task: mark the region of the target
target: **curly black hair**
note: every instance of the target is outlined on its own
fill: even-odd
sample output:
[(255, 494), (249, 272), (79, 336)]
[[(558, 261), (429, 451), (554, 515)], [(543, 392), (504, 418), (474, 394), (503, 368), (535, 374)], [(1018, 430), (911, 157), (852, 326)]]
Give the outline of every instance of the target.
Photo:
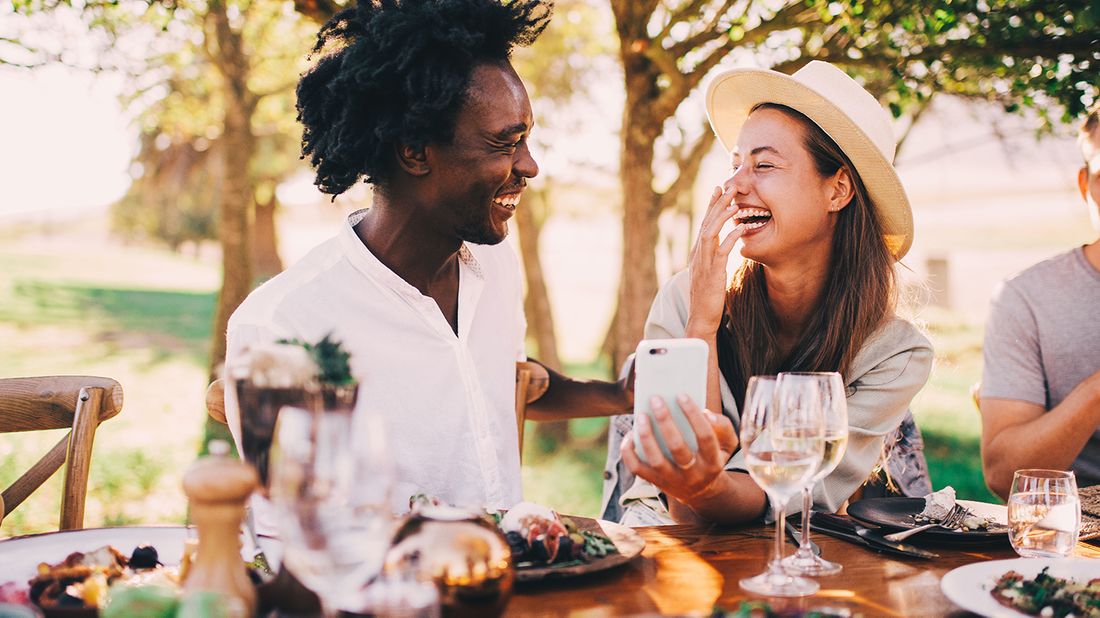
[(475, 66), (483, 62), (508, 61), (513, 47), (530, 45), (548, 25), (553, 6), (550, 0), (362, 0), (357, 6), (339, 12), (321, 28), (312, 54), (324, 54), (301, 78), (297, 88), (298, 120), (303, 124), (302, 153), (316, 169), (316, 184), (325, 194), (340, 195), (363, 177), (367, 183), (384, 184), (392, 172), (395, 144), (405, 144), (419, 148), (432, 141), (447, 142), (453, 138), (455, 118), (462, 104)]

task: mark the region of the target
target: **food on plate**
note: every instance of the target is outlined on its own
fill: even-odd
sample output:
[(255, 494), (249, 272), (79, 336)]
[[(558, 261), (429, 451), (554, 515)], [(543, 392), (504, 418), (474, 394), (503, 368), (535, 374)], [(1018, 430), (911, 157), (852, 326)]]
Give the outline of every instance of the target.
[(583, 563), (618, 551), (609, 538), (596, 532), (581, 529), (568, 517), (559, 517), (551, 508), (528, 502), (521, 502), (501, 516), (498, 525), (512, 549), (514, 562), (518, 568), (537, 566)]
[(950, 485), (940, 490), (924, 496), (925, 506), (918, 517), (930, 520), (944, 520), (956, 503), (956, 492)]
[(1000, 604), (1025, 614), (1058, 618), (1066, 616), (1100, 617), (1100, 577), (1084, 583), (1048, 575), (1048, 567), (1030, 579), (1015, 571), (1010, 571), (1001, 576), (994, 585), (991, 594)]
[[(599, 532), (579, 528), (574, 521), (567, 517), (561, 517), (549, 507), (529, 502), (521, 502), (506, 511), (492, 511), (486, 512), (507, 540), (511, 549), (515, 566), (520, 569), (538, 567), (576, 565), (619, 552), (611, 539)], [(440, 498), (421, 493), (410, 496), (410, 509), (414, 511), (424, 508), (447, 506)]]
[[(924, 509), (912, 518), (918, 523), (924, 523), (939, 522), (945, 519), (956, 504), (956, 492), (951, 486), (947, 486), (924, 497), (925, 503)], [(961, 523), (960, 531), (988, 530), (996, 523), (992, 518), (979, 516), (968, 510)]]
[[(70, 553), (63, 561), (56, 564), (40, 563), (34, 576), (24, 589), (28, 601), (44, 609), (75, 608), (100, 608), (116, 603), (117, 597), (146, 597), (153, 593), (144, 588), (158, 588), (157, 596), (175, 596), (179, 581), (178, 570), (173, 567), (165, 568), (153, 547), (142, 545), (134, 550), (129, 557), (110, 545), (105, 545), (95, 551)], [(17, 585), (13, 582), (2, 587), (11, 587), (14, 594)], [(161, 614), (142, 613), (143, 617)], [(139, 607), (148, 607), (144, 601)]]

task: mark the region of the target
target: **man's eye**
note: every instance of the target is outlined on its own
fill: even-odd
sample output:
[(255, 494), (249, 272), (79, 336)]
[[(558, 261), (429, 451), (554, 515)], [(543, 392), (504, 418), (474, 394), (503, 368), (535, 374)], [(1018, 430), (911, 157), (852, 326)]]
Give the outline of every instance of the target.
[(761, 162), (756, 164), (756, 169), (771, 169), (775, 167), (773, 164), (765, 162)]

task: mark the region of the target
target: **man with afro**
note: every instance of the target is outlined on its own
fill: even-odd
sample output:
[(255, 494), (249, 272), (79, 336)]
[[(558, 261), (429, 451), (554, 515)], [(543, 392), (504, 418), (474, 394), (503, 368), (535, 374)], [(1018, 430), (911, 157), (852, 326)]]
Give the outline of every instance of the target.
[[(384, 415), (397, 481), (393, 495), (395, 511), (406, 510), (409, 496), (423, 492), (462, 507), (509, 507), (522, 498), (515, 409), (515, 361), (524, 359), (525, 320), (522, 309), (522, 278), (515, 252), (503, 242), (528, 180), (539, 172), (527, 143), (534, 121), (526, 89), (508, 60), (513, 46), (531, 44), (549, 22), (551, 7), (542, 0), (365, 0), (333, 17), (320, 31), (314, 53), (320, 60), (299, 80), (297, 109), (304, 128), (302, 151), (316, 170), (316, 186), (336, 197), (361, 180), (373, 186), (373, 206), (352, 214), (336, 236), (252, 293), (230, 319), (227, 365), (251, 345), (288, 338), (315, 342), (330, 333), (350, 351), (353, 375), (360, 381), (359, 410)], [(632, 407), (632, 392), (626, 383), (581, 382), (550, 372), (550, 390), (529, 409), (529, 418), (550, 420), (624, 413)], [(230, 426), (239, 442), (239, 412), (231, 392), (226, 407)]]

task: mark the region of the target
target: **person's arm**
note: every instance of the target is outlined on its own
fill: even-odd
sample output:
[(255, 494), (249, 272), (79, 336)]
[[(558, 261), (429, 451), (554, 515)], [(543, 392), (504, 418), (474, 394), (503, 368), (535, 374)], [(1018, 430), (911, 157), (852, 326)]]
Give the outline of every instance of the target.
[(735, 191), (729, 190), (722, 192), (722, 187), (716, 187), (700, 227), (699, 235), (693, 248), (689, 266), (690, 280), (689, 315), (684, 330), (684, 337), (701, 339), (709, 345), (706, 409), (721, 411), (722, 406), (717, 348), (717, 332), (720, 326), (725, 307), (727, 283), (727, 267), (730, 253), (743, 232), (743, 227), (737, 226), (722, 240), (719, 236), (722, 228), (738, 209), (732, 201)]
[(527, 418), (536, 421), (556, 421), (574, 418), (607, 416), (632, 413), (633, 404), (633, 371), (627, 377), (615, 382), (609, 382), (594, 380), (580, 380), (571, 378), (546, 368), (549, 375), (549, 385), (545, 394), (527, 407)]
[(1100, 423), (1100, 371), (1079, 384), (1060, 404), (1048, 411), (1042, 406), (1026, 401), (982, 397), (980, 401), (982, 424), (982, 455), (983, 471), (987, 484), (992, 491), (1003, 499), (1007, 499), (1015, 470), (1028, 468), (1069, 469)]
[(1005, 499), (1008, 495), (1015, 470), (1032, 467), (1068, 469), (1100, 422), (1100, 377), (1095, 373), (1077, 386), (1064, 401), (1047, 411), (1046, 381), (1038, 336), (1038, 323), (1029, 300), (1020, 286), (1010, 281), (995, 291), (987, 324), (983, 349), (984, 364), (980, 403), (982, 423), (982, 462), (986, 483), (994, 493)]

